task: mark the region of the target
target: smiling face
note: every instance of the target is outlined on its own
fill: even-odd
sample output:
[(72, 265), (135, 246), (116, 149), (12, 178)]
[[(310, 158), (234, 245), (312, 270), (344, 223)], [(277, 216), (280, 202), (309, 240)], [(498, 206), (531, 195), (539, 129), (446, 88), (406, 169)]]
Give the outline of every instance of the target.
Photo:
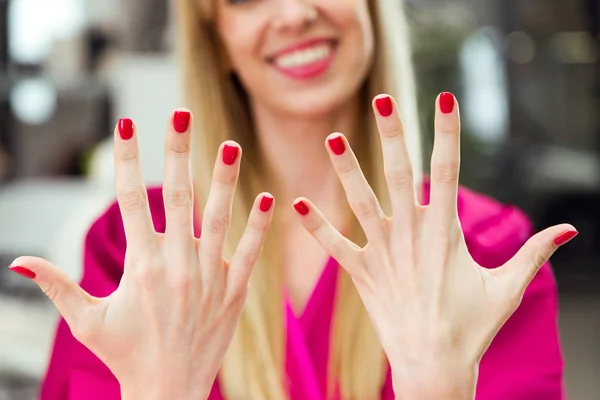
[(373, 57), (374, 45), (372, 24), (369, 14), (367, 0), (214, 0), (218, 2), (217, 19), (218, 32), (227, 54), (230, 68), (236, 73), (252, 100), (277, 112), (307, 116), (325, 114), (351, 100), (356, 94), (365, 78)]

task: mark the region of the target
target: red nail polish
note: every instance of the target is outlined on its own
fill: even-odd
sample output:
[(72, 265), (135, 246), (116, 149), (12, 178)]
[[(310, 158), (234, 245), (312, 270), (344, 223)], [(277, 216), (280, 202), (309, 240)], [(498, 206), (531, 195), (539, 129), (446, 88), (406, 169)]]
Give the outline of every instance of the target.
[(123, 118), (125, 119), (120, 119), (118, 125), (119, 133), (122, 139), (124, 140), (128, 140), (132, 138), (133, 137), (134, 129), (133, 121), (132, 120), (128, 118)]
[(190, 119), (190, 115), (191, 115), (189, 111), (185, 111), (175, 111), (173, 115), (173, 124), (174, 130), (178, 133), (184, 133), (188, 130)]
[(223, 162), (227, 165), (233, 165), (235, 162), (237, 158), (239, 149), (237, 146), (224, 145), (222, 157)]
[(578, 231), (574, 230), (569, 230), (559, 235), (555, 238), (554, 243), (557, 246), (561, 246), (565, 244), (571, 240), (576, 236), (578, 235)]
[(302, 201), (298, 201), (298, 202), (294, 204), (294, 207), (298, 213), (304, 216), (308, 214), (309, 213), (309, 209), (306, 204)]
[(259, 207), (262, 212), (267, 212), (270, 210), (273, 203), (274, 199), (272, 196), (268, 195), (264, 195), (261, 200), (260, 202), (260, 206)]
[(393, 105), (391, 97), (387, 96), (383, 96), (385, 97), (380, 97), (375, 100), (375, 104), (378, 111), (381, 116), (386, 117), (390, 116), (392, 114), (393, 110)]
[(335, 155), (341, 155), (345, 152), (346, 148), (343, 138), (340, 136), (336, 136), (336, 137), (328, 139), (328, 144), (332, 151)]
[(13, 265), (9, 266), (9, 269), (16, 273), (25, 277), (29, 279), (34, 279), (36, 278), (36, 274), (34, 272), (27, 268), (19, 266), (11, 266)]
[(439, 102), (442, 113), (447, 114), (451, 113), (453, 111), (455, 100), (453, 94), (448, 92), (444, 92), (440, 94)]

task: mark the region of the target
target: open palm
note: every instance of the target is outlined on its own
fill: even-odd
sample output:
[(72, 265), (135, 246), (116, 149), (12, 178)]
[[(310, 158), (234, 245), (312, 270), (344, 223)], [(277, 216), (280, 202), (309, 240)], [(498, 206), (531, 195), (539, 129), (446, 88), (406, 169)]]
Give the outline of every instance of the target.
[(367, 245), (361, 248), (341, 235), (307, 199), (298, 199), (295, 204), (305, 227), (316, 239), (350, 274), (369, 314), (391, 364), (396, 383), (400, 382), (405, 389), (425, 379), (429, 382), (432, 376), (440, 378), (449, 371), (459, 371), (469, 376), (472, 391), (476, 377), (476, 366), (497, 332), (519, 305), (526, 288), (537, 272), (559, 246), (576, 235), (575, 228), (567, 224), (551, 227), (532, 237), (511, 260), (501, 267), (491, 270), (478, 265), (469, 254), (458, 217), (457, 206), (459, 166), (459, 135), (460, 127), (458, 106), (452, 93), (442, 93), (436, 103), (435, 142), (431, 163), (431, 200), (428, 206), (419, 205), (416, 194), (410, 159), (405, 143), (401, 120), (392, 97), (378, 96), (374, 101), (384, 157), (384, 165), (393, 211), (393, 216), (385, 216), (375, 195), (367, 182), (345, 137), (338, 133), (330, 135), (327, 141), (332, 163), (338, 174), (352, 208), (368, 239)]

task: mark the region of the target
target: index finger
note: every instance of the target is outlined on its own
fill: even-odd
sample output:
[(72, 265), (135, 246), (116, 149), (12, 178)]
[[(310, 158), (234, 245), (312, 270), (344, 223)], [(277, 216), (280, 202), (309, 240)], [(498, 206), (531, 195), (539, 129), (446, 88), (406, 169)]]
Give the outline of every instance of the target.
[(167, 246), (183, 252), (191, 247), (193, 240), (193, 212), (194, 196), (192, 184), (190, 161), (190, 136), (192, 121), (192, 116), (190, 110), (180, 109), (173, 113), (169, 129), (166, 136), (165, 155), (165, 168), (163, 188), (163, 195), (165, 207), (166, 221), (165, 239)]
[(372, 101), (375, 109), (376, 121), (380, 135), (384, 164), (384, 171), (392, 203), (394, 216), (401, 216), (400, 221), (409, 221), (413, 218), (417, 201), (411, 160), (406, 143), (402, 121), (396, 103), (392, 97), (387, 95), (379, 95)]
[(146, 188), (143, 180), (139, 158), (139, 151), (135, 124), (128, 118), (120, 120), (114, 132), (114, 153), (116, 188), (117, 199), (121, 212), (128, 248), (145, 248), (152, 244), (152, 238), (155, 233), (149, 208)]
[(439, 211), (441, 217), (448, 221), (455, 218), (457, 214), (457, 204), (460, 158), (460, 125), (458, 105), (454, 96), (446, 92), (439, 95), (436, 103), (435, 126), (435, 135), (433, 151), (431, 162), (431, 192), (430, 203), (431, 207)]

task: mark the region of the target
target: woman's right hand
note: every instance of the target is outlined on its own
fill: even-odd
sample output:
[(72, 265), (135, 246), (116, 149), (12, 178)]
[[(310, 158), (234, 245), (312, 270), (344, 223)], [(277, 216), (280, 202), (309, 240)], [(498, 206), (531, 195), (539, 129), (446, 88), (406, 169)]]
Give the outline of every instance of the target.
[(13, 271), (33, 279), (54, 303), (77, 339), (99, 357), (110, 369), (120, 382), (123, 399), (195, 399), (207, 398), (225, 353), (229, 346), (246, 298), (248, 281), (253, 266), (260, 253), (271, 220), (273, 197), (265, 193), (258, 196), (250, 214), (247, 228), (231, 261), (224, 260), (223, 250), (240, 163), (241, 149), (236, 143), (228, 142), (222, 145), (215, 164), (212, 187), (203, 213), (201, 239), (196, 239), (193, 234), (193, 190), (190, 167), (190, 138), (191, 114), (185, 110), (175, 111), (166, 141), (163, 194), (166, 214), (166, 230), (164, 234), (155, 232), (141, 172), (135, 126), (130, 119), (121, 120), (115, 130), (114, 146), (117, 195), (123, 221), (127, 243), (124, 272), (118, 289), (107, 298), (96, 298), (87, 293), (61, 270), (45, 260), (31, 257), (18, 257), (10, 267)]

